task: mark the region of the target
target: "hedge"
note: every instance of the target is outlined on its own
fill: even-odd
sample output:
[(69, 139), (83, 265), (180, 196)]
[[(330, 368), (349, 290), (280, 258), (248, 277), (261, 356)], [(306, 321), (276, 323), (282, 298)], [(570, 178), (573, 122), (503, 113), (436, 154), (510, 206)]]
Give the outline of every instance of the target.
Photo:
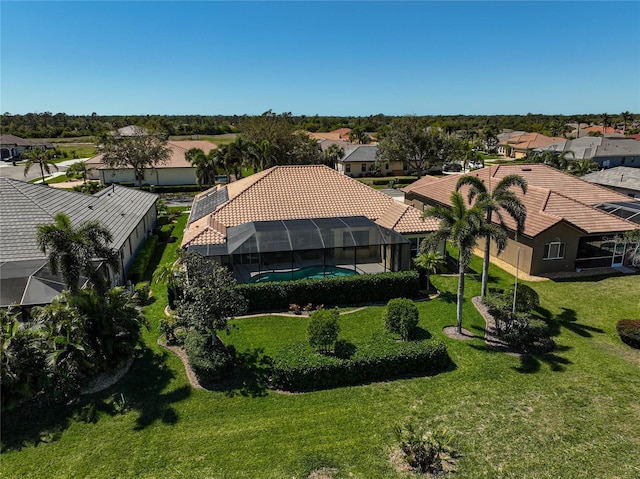
[(628, 345), (635, 348), (640, 349), (640, 319), (633, 320), (631, 319), (623, 319), (617, 322), (616, 327), (618, 333), (622, 341)]
[(184, 349), (186, 353), (189, 364), (199, 381), (206, 384), (214, 383), (223, 379), (229, 374), (233, 367), (234, 363), (234, 350), (223, 347), (213, 348), (211, 344), (211, 336), (203, 334), (195, 330), (191, 330), (187, 335), (184, 342)]
[(150, 261), (155, 251), (158, 241), (158, 236), (151, 234), (145, 241), (136, 254), (127, 276), (130, 281), (134, 284), (140, 282), (143, 278)]
[(289, 309), (289, 304), (309, 304), (331, 306), (343, 306), (355, 304), (369, 304), (375, 302), (383, 302), (396, 297), (417, 297), (419, 293), (419, 277), (417, 271), (405, 271), (407, 272), (384, 273), (277, 282), (251, 283), (236, 285), (240, 292), (248, 301), (248, 312), (284, 311)]
[(347, 359), (315, 353), (307, 343), (295, 343), (284, 349), (274, 358), (270, 378), (270, 388), (292, 391), (299, 391), (321, 389), (358, 384), (407, 376), (434, 374), (445, 370), (451, 362), (443, 341), (432, 340), (405, 342), (398, 342), (386, 337), (380, 337), (370, 342), (359, 345), (351, 357)]

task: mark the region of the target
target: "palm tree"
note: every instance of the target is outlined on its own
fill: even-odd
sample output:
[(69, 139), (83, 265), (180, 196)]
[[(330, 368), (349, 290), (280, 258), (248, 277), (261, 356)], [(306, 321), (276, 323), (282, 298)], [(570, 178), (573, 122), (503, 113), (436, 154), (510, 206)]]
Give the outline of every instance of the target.
[(37, 164), (40, 166), (41, 171), (42, 183), (45, 183), (45, 171), (49, 176), (51, 173), (51, 166), (53, 166), (57, 172), (59, 167), (51, 160), (51, 154), (46, 150), (35, 146), (34, 148), (23, 153), (23, 154), (27, 159), (24, 170), (24, 176), (26, 177), (31, 167)]
[(621, 114), (623, 121), (623, 133), (625, 133), (626, 135), (626, 130), (627, 124), (633, 120), (633, 115), (628, 111), (626, 111), (621, 113)]
[(215, 154), (215, 150), (211, 150), (209, 154), (205, 154), (204, 151), (198, 148), (192, 148), (185, 153), (185, 159), (195, 167), (196, 180), (199, 187), (206, 185), (212, 185), (215, 183), (217, 171), (217, 159)]
[(506, 241), (506, 233), (495, 225), (491, 224), (485, 224), (484, 217), (484, 208), (477, 203), (471, 208), (467, 208), (465, 201), (460, 192), (454, 191), (451, 195), (451, 208), (439, 206), (435, 207), (430, 207), (424, 212), (424, 216), (439, 219), (440, 223), (439, 229), (426, 238), (428, 249), (434, 249), (441, 243), (451, 240), (458, 250), (459, 279), (457, 297), (457, 332), (462, 333), (462, 307), (464, 295), (465, 279), (465, 271), (471, 258), (473, 249), (476, 245), (477, 237), (490, 235), (502, 249)]
[(37, 243), (42, 252), (48, 255), (48, 262), (51, 273), (55, 275), (59, 270), (66, 285), (73, 294), (79, 292), (79, 283), (81, 275), (86, 275), (100, 292), (104, 292), (107, 288), (101, 271), (95, 267), (94, 260), (104, 261), (115, 271), (119, 270), (118, 252), (108, 247), (113, 238), (109, 230), (96, 221), (88, 221), (76, 227), (72, 225), (70, 219), (65, 213), (59, 212), (54, 217), (55, 223), (37, 226)]
[(593, 171), (598, 169), (599, 167), (598, 163), (589, 158), (584, 158), (586, 159), (577, 160), (573, 162), (570, 171), (573, 175), (579, 176), (583, 176)]
[(414, 265), (420, 270), (422, 270), (426, 273), (427, 293), (430, 289), (430, 274), (438, 272), (445, 264), (445, 259), (438, 251), (422, 251), (414, 260)]
[(323, 163), (326, 165), (334, 168), (336, 163), (343, 158), (344, 158), (345, 154), (344, 148), (337, 144), (332, 144), (322, 153)]
[[(486, 224), (492, 225), (493, 212), (497, 215), (500, 227), (506, 232), (506, 227), (504, 220), (503, 211), (513, 218), (516, 223), (516, 235), (521, 234), (526, 218), (526, 208), (517, 196), (510, 188), (515, 186), (520, 188), (525, 195), (527, 190), (527, 182), (521, 175), (508, 175), (501, 179), (492, 191), (488, 189), (484, 181), (477, 176), (464, 176), (459, 179), (456, 186), (456, 192), (465, 185), (469, 185), (469, 204), (475, 199), (477, 205), (482, 208), (486, 216)], [(490, 257), (490, 248), (491, 236), (486, 234), (485, 238), (481, 298), (485, 298), (488, 286), (488, 273)], [(502, 252), (503, 246), (498, 245), (498, 254)]]
[(607, 113), (603, 113), (602, 116), (602, 130), (603, 136), (606, 132), (606, 127), (610, 125), (610, 118), (608, 114)]

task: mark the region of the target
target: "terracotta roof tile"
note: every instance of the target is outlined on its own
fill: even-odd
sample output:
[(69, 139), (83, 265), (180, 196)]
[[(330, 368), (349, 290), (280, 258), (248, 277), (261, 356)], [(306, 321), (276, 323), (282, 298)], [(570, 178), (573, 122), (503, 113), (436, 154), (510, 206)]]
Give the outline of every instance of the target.
[(320, 165), (306, 165), (304, 166), (282, 166), (274, 167), (228, 185), (229, 201), (221, 205), (211, 214), (192, 223), (186, 232), (183, 242), (184, 246), (195, 240), (201, 230), (212, 227), (209, 218), (226, 227), (237, 226), (248, 222), (259, 221), (359, 216), (364, 216), (374, 221), (381, 219), (381, 226), (393, 225), (397, 232), (413, 232), (418, 233), (432, 231), (438, 227), (434, 221), (422, 222), (421, 212), (412, 207), (406, 207), (386, 195), (328, 167)]

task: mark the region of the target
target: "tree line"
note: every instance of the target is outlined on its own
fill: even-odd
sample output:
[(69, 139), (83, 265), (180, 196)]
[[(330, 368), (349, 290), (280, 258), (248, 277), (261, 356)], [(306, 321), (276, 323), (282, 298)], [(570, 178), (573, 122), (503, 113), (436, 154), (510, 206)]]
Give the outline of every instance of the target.
[[(153, 132), (161, 132), (171, 136), (212, 135), (238, 132), (242, 123), (263, 115), (99, 115), (95, 112), (89, 115), (71, 115), (47, 112), (41, 113), (13, 114), (6, 112), (1, 116), (0, 134), (11, 134), (26, 138), (65, 138), (83, 136), (93, 136), (129, 125), (137, 125)], [(536, 132), (554, 136), (562, 136), (566, 129), (564, 125), (577, 122), (593, 124), (624, 125), (633, 125), (633, 115), (629, 111), (616, 114), (610, 113), (563, 115), (546, 115), (529, 113), (525, 115), (426, 115), (418, 117), (428, 125), (442, 130), (448, 133), (468, 131), (470, 135), (488, 128), (498, 131), (509, 129)], [(381, 114), (365, 116), (312, 116), (283, 113), (283, 117), (296, 129), (314, 132), (326, 132), (341, 128), (349, 128), (382, 135), (392, 121), (400, 117)], [(628, 131), (639, 130), (637, 126)]]

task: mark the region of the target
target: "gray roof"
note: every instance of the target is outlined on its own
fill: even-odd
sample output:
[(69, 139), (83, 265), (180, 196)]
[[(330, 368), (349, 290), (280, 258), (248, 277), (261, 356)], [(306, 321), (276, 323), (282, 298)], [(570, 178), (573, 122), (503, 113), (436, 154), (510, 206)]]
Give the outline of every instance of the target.
[(595, 184), (597, 184), (612, 187), (624, 188), (640, 192), (640, 168), (635, 168), (621, 166), (599, 171), (588, 174), (581, 178)]
[(44, 143), (27, 140), (14, 135), (9, 134), (0, 135), (0, 145), (5, 146), (19, 146), (30, 147), (38, 145), (44, 145)]
[(569, 159), (601, 158), (627, 156), (640, 156), (640, 142), (630, 138), (598, 137), (591, 137), (587, 136), (572, 140), (564, 140), (536, 149), (542, 151), (573, 152), (573, 157), (570, 153), (567, 157)]
[(629, 138), (622, 138), (604, 137), (601, 144), (597, 149), (597, 151), (594, 156), (599, 158), (611, 156), (615, 157), (622, 156), (640, 156), (640, 141)]
[(91, 196), (80, 193), (53, 188), (45, 185), (34, 184), (2, 177), (0, 181), (0, 195), (1, 199), (0, 216), (0, 261), (12, 261), (37, 259), (46, 257), (36, 246), (36, 231), (38, 225), (51, 224), (56, 213), (65, 212), (71, 220), (72, 224), (77, 225), (89, 220), (97, 220), (110, 230), (113, 236), (112, 248), (120, 248), (142, 219), (155, 203), (158, 195), (115, 185)]
[(359, 145), (354, 149), (347, 152), (344, 158), (339, 161), (343, 162), (376, 162), (377, 145)]

